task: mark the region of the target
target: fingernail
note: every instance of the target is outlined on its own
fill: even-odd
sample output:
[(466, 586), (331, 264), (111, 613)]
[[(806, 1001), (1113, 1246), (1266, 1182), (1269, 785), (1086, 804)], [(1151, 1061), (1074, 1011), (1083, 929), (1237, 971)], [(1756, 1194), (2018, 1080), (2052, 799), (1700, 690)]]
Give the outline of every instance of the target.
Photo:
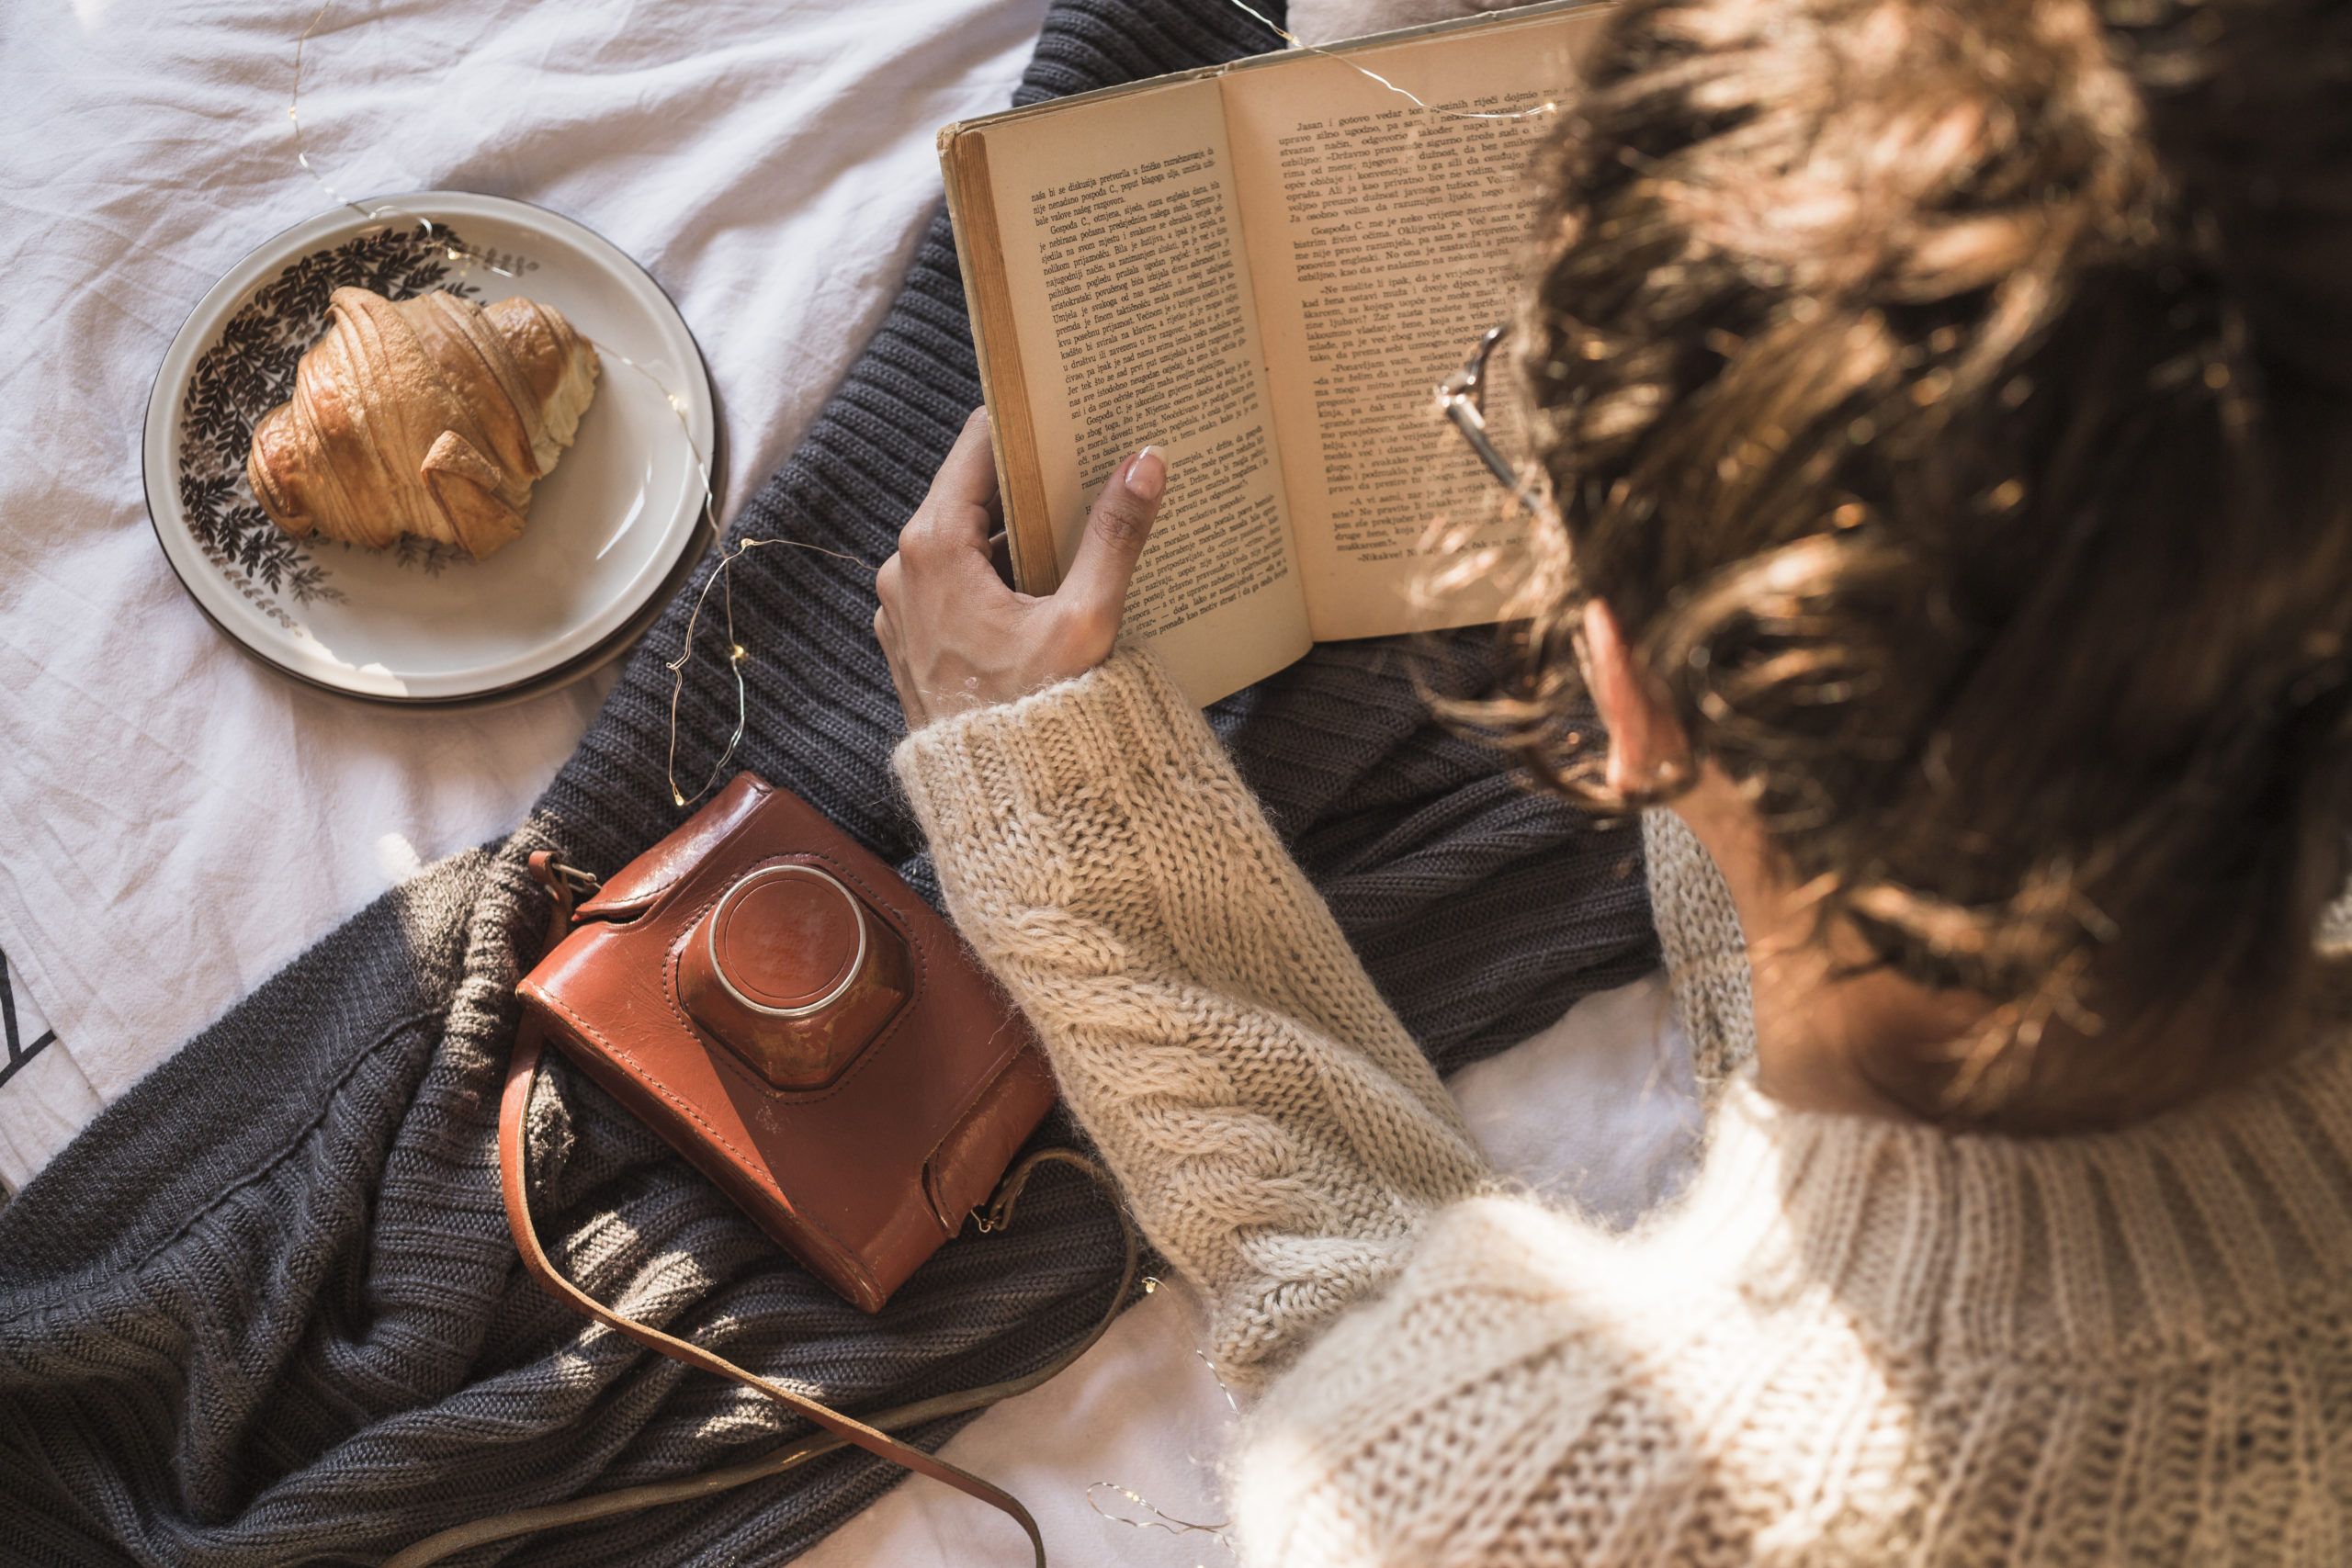
[(1146, 445), (1128, 461), (1124, 478), (1125, 486), (1137, 498), (1147, 502), (1157, 502), (1164, 492), (1167, 478), (1167, 464), (1157, 445)]

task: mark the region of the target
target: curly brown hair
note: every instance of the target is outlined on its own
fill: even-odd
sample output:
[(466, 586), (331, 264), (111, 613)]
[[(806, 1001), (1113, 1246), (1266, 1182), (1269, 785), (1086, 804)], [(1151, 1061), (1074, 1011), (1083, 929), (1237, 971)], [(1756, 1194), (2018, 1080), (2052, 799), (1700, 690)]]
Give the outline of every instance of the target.
[(1509, 692), (1482, 716), (1571, 795), (1623, 809), (1564, 739), (1583, 694), (1572, 645), (1586, 599), (1605, 600), (1701, 759), (1719, 766), (1758, 807), (1771, 847), (1830, 926), (1859, 931), (1875, 964), (1998, 1004), (1983, 1032), (1930, 1062), (1879, 1063), (1888, 1091), (1939, 1116), (2022, 1127), (2109, 1120), (2218, 1080), (2316, 994), (2315, 921), (2346, 876), (2352, 802), (2352, 4), (2302, 0), (1634, 0), (1615, 20), (1547, 162), (1549, 197), (1515, 348), (1530, 430), (1563, 529), (1538, 539)]

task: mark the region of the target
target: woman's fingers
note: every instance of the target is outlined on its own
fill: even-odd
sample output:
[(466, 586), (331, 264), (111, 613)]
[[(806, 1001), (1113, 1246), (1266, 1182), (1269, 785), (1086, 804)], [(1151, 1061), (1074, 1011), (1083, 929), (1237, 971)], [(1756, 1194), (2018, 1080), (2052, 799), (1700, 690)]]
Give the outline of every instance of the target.
[(1126, 593), (1167, 485), (1167, 466), (1159, 449), (1148, 446), (1114, 469), (1093, 506), (1075, 559), (1052, 601), (1063, 614), (1078, 617), (1107, 645), (1115, 635)]
[(934, 479), (931, 492), (933, 498), (961, 502), (986, 509), (994, 502), (998, 490), (987, 410), (983, 407), (972, 410)]
[(990, 564), (987, 500), (994, 495), (994, 472), (984, 418), (976, 414), (955, 446), (924, 502), (900, 536), (900, 549), (876, 573), (874, 629), (911, 728), (974, 707), (1012, 701), (1087, 671), (1109, 654), (1118, 631), (1124, 603), (1169, 477), (1163, 457), (1149, 446), (1117, 467), (1094, 506), (1068, 579), (1051, 598), (1031, 598), (1008, 589)]
[(944, 555), (960, 549), (985, 554), (997, 501), (997, 479), (985, 409), (974, 410), (943, 463), (923, 502), (899, 535), (899, 550), (911, 554), (933, 549)]

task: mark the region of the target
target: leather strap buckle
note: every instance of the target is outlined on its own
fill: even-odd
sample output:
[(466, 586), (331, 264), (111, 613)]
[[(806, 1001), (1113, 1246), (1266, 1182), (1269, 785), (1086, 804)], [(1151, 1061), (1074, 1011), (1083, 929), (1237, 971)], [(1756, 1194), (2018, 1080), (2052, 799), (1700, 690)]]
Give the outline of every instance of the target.
[(551, 858), (547, 862), (548, 872), (567, 885), (575, 898), (592, 897), (601, 889), (602, 882), (600, 878), (582, 869)]

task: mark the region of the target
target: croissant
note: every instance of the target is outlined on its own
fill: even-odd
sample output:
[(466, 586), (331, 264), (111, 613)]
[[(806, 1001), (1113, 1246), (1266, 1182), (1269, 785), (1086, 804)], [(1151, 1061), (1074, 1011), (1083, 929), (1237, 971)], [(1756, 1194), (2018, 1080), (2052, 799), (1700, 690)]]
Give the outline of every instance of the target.
[(477, 558), (490, 556), (522, 532), (533, 483), (553, 468), (594, 395), (600, 363), (594, 349), (554, 308), (514, 297), (483, 308), (440, 291), (395, 303), (364, 288), (341, 288), (331, 296), (329, 329), (300, 359), (293, 395), (255, 423), (245, 469), (254, 493), (271, 520), (295, 537), (319, 536), (380, 549), (405, 534), (459, 547)]

